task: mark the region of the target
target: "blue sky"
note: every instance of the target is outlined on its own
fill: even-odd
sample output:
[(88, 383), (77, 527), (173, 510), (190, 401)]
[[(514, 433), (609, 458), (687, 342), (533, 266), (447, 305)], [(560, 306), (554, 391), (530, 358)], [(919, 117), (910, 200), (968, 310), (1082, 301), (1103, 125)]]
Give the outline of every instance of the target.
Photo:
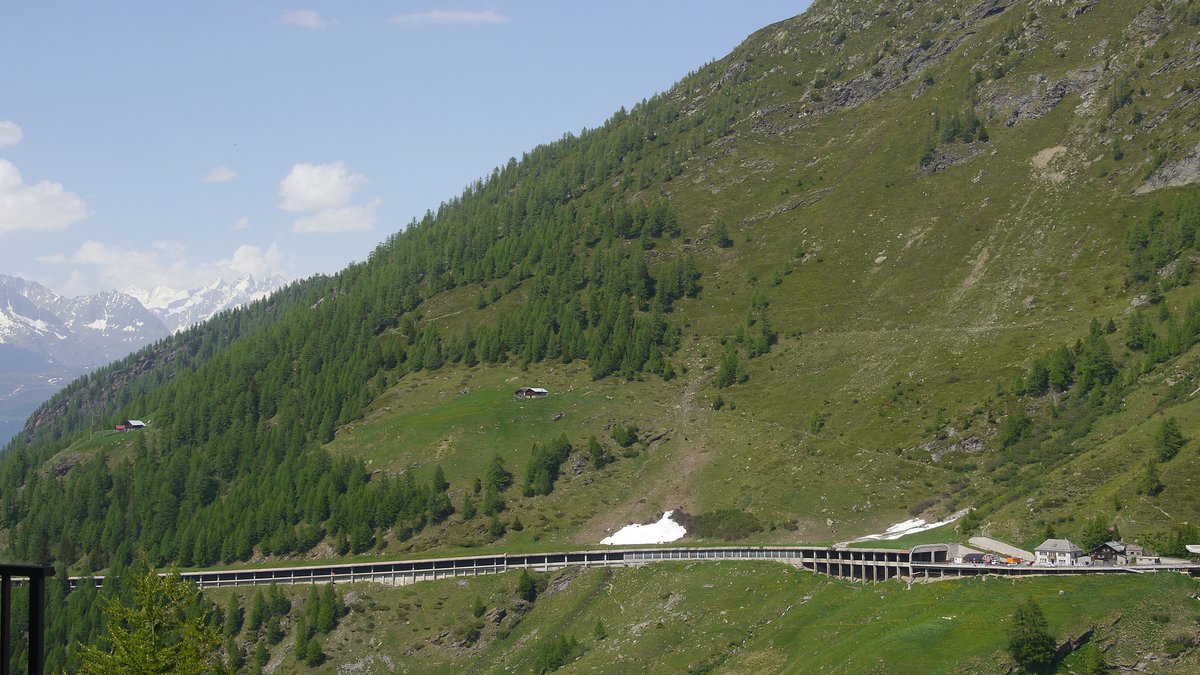
[(0, 6), (0, 227), (0, 273), (24, 275), (68, 296), (130, 285), (192, 287), (217, 277), (278, 272), (289, 278), (334, 271), (367, 255), (376, 243), (509, 159), (537, 145), (603, 122), (612, 112), (666, 89), (688, 72), (725, 54), (758, 28), (803, 12), (809, 1), (756, 0), (752, 3), (658, 0), (594, 2), (428, 2), (289, 4), (266, 2), (7, 2)]

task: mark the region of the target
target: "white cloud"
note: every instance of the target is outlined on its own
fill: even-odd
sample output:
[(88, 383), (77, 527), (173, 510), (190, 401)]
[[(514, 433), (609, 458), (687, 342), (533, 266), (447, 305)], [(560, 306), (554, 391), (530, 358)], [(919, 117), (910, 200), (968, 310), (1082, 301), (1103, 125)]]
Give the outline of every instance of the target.
[(217, 267), (223, 270), (230, 270), (239, 274), (250, 274), (257, 278), (264, 278), (279, 271), (284, 262), (282, 254), (276, 244), (272, 244), (264, 251), (259, 247), (251, 245), (242, 245), (237, 248), (230, 259), (218, 261)]
[(332, 26), (335, 22), (322, 17), (318, 11), (310, 9), (293, 9), (283, 11), (280, 18), (283, 24), (298, 27), (314, 30), (319, 30)]
[(20, 126), (13, 122), (8, 120), (0, 120), (0, 147), (17, 144), (23, 139), (23, 134)]
[(38, 257), (39, 262), (73, 266), (68, 283), (63, 288), (64, 292), (75, 294), (91, 293), (103, 289), (121, 289), (133, 286), (150, 289), (161, 285), (184, 290), (209, 284), (219, 278), (231, 280), (247, 273), (262, 278), (274, 274), (285, 274), (286, 258), (275, 243), (266, 249), (246, 244), (237, 246), (229, 257), (212, 262), (201, 262), (190, 259), (186, 246), (174, 241), (116, 245), (90, 240), (85, 242), (73, 253)]
[(203, 182), (211, 183), (226, 182), (233, 180), (238, 175), (236, 171), (226, 166), (218, 166), (209, 171), (203, 179)]
[(230, 229), (235, 231), (248, 229), (250, 227), (250, 223), (248, 219), (243, 217), (244, 218), (240, 218), (230, 226)]
[(293, 223), (293, 231), (299, 233), (307, 233), (318, 232), (322, 233), (366, 230), (372, 228), (377, 222), (375, 210), (381, 202), (378, 197), (363, 205), (355, 205), (323, 210), (311, 216), (299, 219)]
[(413, 27), (431, 25), (493, 24), (505, 23), (510, 21), (509, 17), (502, 15), (492, 8), (483, 10), (432, 10), (421, 12), (403, 14), (392, 16), (390, 20), (393, 24), (406, 27)]
[(33, 230), (47, 230), (62, 229), (90, 215), (86, 202), (75, 194), (65, 191), (61, 183), (42, 181), (34, 185), (25, 185), (16, 166), (4, 159), (0, 159), (0, 234), (12, 230), (26, 229)]
[(280, 209), (296, 212), (314, 212), (347, 206), (354, 193), (368, 181), (363, 175), (349, 172), (343, 162), (338, 161), (326, 164), (300, 164), (294, 165), (288, 175), (280, 183)]

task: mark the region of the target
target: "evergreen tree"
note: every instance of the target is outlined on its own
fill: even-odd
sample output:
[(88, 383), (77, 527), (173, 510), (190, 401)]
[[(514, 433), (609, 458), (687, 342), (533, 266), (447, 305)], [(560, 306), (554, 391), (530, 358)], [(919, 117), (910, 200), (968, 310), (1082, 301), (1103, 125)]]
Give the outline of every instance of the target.
[(228, 658), (227, 663), (230, 669), (235, 672), (239, 670), (245, 665), (246, 657), (244, 650), (237, 643), (234, 637), (231, 635), (226, 638), (224, 646)]
[(1097, 321), (1097, 329), (1083, 343), (1079, 358), (1080, 384), (1084, 392), (1090, 391), (1094, 388), (1108, 384), (1117, 373), (1116, 365), (1107, 343), (1099, 329)]
[(745, 382), (748, 378), (739, 360), (734, 341), (730, 340), (714, 380), (714, 385), (719, 389), (725, 388), (737, 383)]
[(1187, 442), (1180, 429), (1178, 421), (1173, 417), (1167, 417), (1161, 422), (1154, 436), (1154, 447), (1158, 461), (1165, 462), (1171, 460)]
[(136, 672), (153, 673), (204, 673), (215, 667), (219, 659), (220, 636), (216, 627), (207, 624), (204, 615), (190, 612), (201, 600), (200, 592), (174, 570), (161, 577), (142, 557), (130, 575), (130, 593), (127, 605), (120, 596), (107, 597), (103, 604), (105, 623), (103, 642), (108, 647), (104, 650), (94, 645), (82, 645), (79, 649), (81, 673), (99, 674)]
[(605, 466), (613, 461), (613, 457), (603, 445), (601, 445), (594, 435), (589, 437), (588, 446), (588, 453), (594, 468), (601, 469)]
[(472, 520), (477, 515), (478, 510), (474, 500), (470, 494), (464, 496), (462, 509), (459, 511), (464, 521)]
[(1045, 618), (1039, 605), (1031, 598), (1019, 606), (1013, 616), (1013, 622), (1010, 628), (1008, 648), (1011, 655), (1018, 665), (1026, 670), (1033, 671), (1046, 667), (1052, 662), (1055, 654), (1055, 641), (1048, 631)]
[(1156, 461), (1152, 458), (1146, 461), (1138, 486), (1138, 493), (1153, 497), (1162, 492), (1164, 486), (1160, 479)]
[(449, 488), (449, 484), (445, 478), (444, 472), (440, 464), (436, 466), (432, 484), (435, 492), (446, 492)]
[(489, 487), (485, 494), (481, 507), (481, 510), (485, 515), (494, 517), (503, 511), (505, 507), (505, 503), (498, 495), (496, 491), (493, 487)]
[(1078, 543), (1085, 550), (1089, 551), (1108, 541), (1118, 539), (1119, 535), (1109, 519), (1097, 515), (1088, 521), (1078, 536)]
[(1001, 427), (996, 440), (1001, 449), (1007, 448), (1022, 439), (1030, 427), (1032, 422), (1026, 413), (1023, 405), (1017, 404), (1006, 418)]
[(501, 455), (497, 452), (493, 456), (485, 475), (487, 486), (497, 492), (502, 492), (508, 489), (513, 483), (513, 474), (506, 468), (505, 463)]
[(328, 584), (323, 587), (319, 604), (319, 608), (315, 625), (317, 631), (321, 633), (327, 634), (335, 628), (338, 622), (339, 614), (337, 609), (339, 604), (336, 594), (336, 590), (332, 584)]
[(528, 602), (533, 602), (537, 596), (537, 588), (534, 580), (526, 568), (522, 570), (518, 580), (516, 591), (519, 598)]
[(246, 624), (249, 631), (255, 632), (259, 631), (262, 627), (266, 611), (266, 602), (261, 588), (257, 588), (247, 616)]
[(494, 539), (502, 538), (506, 531), (505, 525), (499, 520), (498, 516), (493, 515), (489, 521), (488, 530), (489, 535)]
[(713, 230), (713, 238), (719, 248), (728, 248), (733, 246), (733, 241), (730, 236), (727, 228), (723, 220), (718, 219)]
[(272, 645), (275, 645), (282, 641), (284, 634), (279, 616), (272, 616), (268, 621), (266, 625), (266, 629), (265, 633), (267, 642)]
[(269, 614), (274, 617), (284, 617), (290, 612), (292, 604), (283, 593), (281, 588), (274, 581), (268, 586), (267, 595), (267, 605)]
[(319, 640), (315, 638), (307, 642), (307, 652), (304, 661), (305, 665), (312, 667), (320, 666), (325, 661), (327, 657), (322, 648)]
[(296, 621), (295, 635), (294, 654), (297, 661), (304, 662), (308, 654), (308, 643), (311, 636), (307, 617), (302, 616)]
[(230, 595), (225, 614), (224, 633), (226, 637), (236, 636), (240, 631), (243, 625), (244, 613), (239, 601), (238, 595), (235, 593)]

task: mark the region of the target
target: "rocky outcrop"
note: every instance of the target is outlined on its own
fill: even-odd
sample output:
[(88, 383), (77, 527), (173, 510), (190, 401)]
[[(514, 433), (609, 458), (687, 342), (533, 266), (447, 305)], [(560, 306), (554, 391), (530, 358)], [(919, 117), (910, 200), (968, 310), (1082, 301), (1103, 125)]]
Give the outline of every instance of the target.
[(920, 163), (921, 170), (927, 173), (937, 173), (958, 165), (965, 164), (982, 152), (986, 144), (981, 142), (973, 142), (964, 144), (956, 143), (935, 149), (931, 156)]
[(1200, 183), (1200, 146), (1196, 146), (1188, 156), (1175, 160), (1166, 162), (1148, 178), (1144, 184), (1135, 190), (1135, 194), (1145, 194), (1156, 190)]
[(1049, 85), (1049, 79), (1042, 75), (1036, 76), (1033, 88), (1024, 94), (1015, 94), (1002, 90), (996, 90), (986, 100), (984, 106), (991, 118), (1005, 118), (1005, 126), (1014, 128), (1019, 122), (1039, 119), (1054, 109), (1069, 95), (1083, 91), (1099, 82), (1104, 71), (1103, 64), (1096, 64), (1091, 66), (1070, 71), (1060, 79)]

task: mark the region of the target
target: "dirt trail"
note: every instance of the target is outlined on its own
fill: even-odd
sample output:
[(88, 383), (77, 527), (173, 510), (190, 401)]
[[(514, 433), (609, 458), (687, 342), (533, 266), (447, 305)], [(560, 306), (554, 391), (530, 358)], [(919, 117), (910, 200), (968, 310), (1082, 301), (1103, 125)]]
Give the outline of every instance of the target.
[(572, 538), (574, 542), (595, 544), (630, 522), (656, 522), (665, 510), (678, 507), (687, 510), (695, 508), (689, 488), (693, 474), (702, 470), (711, 457), (705, 450), (708, 430), (699, 414), (704, 405), (697, 401), (698, 394), (713, 376), (708, 374), (696, 378), (686, 386), (668, 426), (672, 429), (669, 440), (649, 451), (658, 455), (645, 462), (637, 473), (628, 479), (628, 496), (623, 502), (613, 505), (604, 513), (599, 513), (579, 530)]

